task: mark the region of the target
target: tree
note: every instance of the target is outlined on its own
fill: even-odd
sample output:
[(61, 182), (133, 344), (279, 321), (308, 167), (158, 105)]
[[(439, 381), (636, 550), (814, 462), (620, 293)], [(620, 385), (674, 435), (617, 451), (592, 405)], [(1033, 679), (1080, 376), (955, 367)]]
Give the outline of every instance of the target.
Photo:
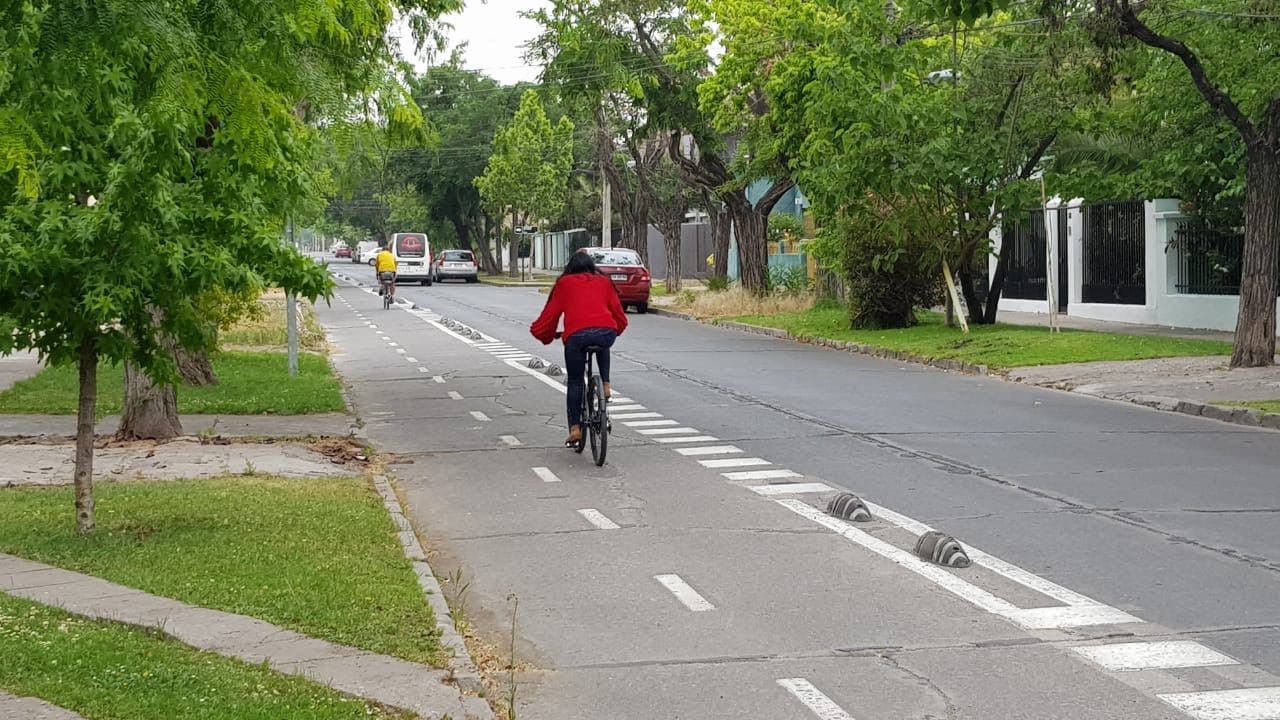
[(381, 76), (389, 50), (385, 32), (394, 8), (414, 13), (452, 8), (456, 2), (337, 1), (319, 7), (309, 2), (226, 0), (214, 12), (202, 5), (116, 0), (68, 2), (33, 0), (0, 9), (0, 149), (0, 270), (0, 350), (35, 348), (53, 364), (77, 364), (80, 378), (75, 475), (76, 528), (81, 533), (93, 530), (92, 461), (99, 363), (131, 362), (160, 383), (176, 380), (172, 344), (195, 351), (212, 349), (201, 304), (211, 292), (246, 293), (270, 283), (312, 299), (328, 292), (330, 282), (323, 270), (279, 241), (285, 215), (317, 211), (323, 174), (319, 172), (317, 133), (298, 114), (335, 121), (347, 92)]
[[(553, 126), (546, 113), (536, 91), (527, 90), (521, 100), (520, 107), (507, 125), (499, 129), (494, 138), (494, 152), (483, 175), (474, 181), (485, 203), (499, 215), (510, 213), (513, 231), (526, 223), (531, 216), (545, 218), (558, 213), (564, 202), (573, 158), (573, 122), (566, 117)], [(519, 245), (514, 236), (510, 244), (510, 273), (517, 273)]]
[[(681, 170), (684, 183), (714, 196), (722, 202), (736, 232), (743, 286), (754, 292), (764, 292), (768, 287), (766, 234), (769, 212), (793, 185), (786, 163), (776, 156), (751, 158), (740, 140), (725, 136), (727, 132), (755, 137), (754, 131), (764, 125), (753, 115), (737, 118), (742, 122), (718, 123), (699, 101), (699, 90), (714, 70), (709, 50), (714, 37), (689, 10), (689, 3), (678, 0), (556, 0), (550, 10), (532, 13), (546, 30), (535, 46), (537, 55), (547, 64), (547, 81), (590, 102), (603, 103), (609, 96), (620, 97), (636, 108), (635, 137), (639, 140), (660, 136), (674, 136), (667, 145), (669, 157)], [(770, 188), (754, 203), (747, 197), (747, 186), (758, 179), (770, 179)]]
[[(1170, 1), (1093, 0), (1090, 18), (1096, 38), (1104, 45), (1126, 37), (1181, 63), (1190, 81), (1212, 114), (1233, 128), (1244, 156), (1244, 236), (1239, 309), (1231, 367), (1272, 366), (1276, 350), (1276, 303), (1280, 256), (1280, 103), (1270, 79), (1280, 67), (1274, 48), (1280, 37), (1280, 26), (1270, 14), (1248, 11), (1188, 10)], [(972, 22), (997, 10), (992, 0), (960, 0), (930, 5), (937, 16)], [(1060, 22), (1080, 8), (1061, 1), (1047, 5)]]

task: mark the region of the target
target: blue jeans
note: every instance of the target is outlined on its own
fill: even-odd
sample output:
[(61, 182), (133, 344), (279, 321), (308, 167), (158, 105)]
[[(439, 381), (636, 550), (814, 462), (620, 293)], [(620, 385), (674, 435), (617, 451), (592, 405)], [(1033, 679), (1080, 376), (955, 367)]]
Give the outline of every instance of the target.
[(591, 346), (599, 346), (607, 350), (597, 354), (596, 367), (603, 382), (610, 383), (610, 357), (607, 349), (613, 346), (617, 338), (617, 334), (614, 330), (605, 328), (589, 328), (577, 332), (570, 336), (565, 344), (565, 365), (567, 376), (567, 411), (569, 426), (582, 425), (582, 405), (585, 388), (584, 376), (587, 358), (586, 347)]

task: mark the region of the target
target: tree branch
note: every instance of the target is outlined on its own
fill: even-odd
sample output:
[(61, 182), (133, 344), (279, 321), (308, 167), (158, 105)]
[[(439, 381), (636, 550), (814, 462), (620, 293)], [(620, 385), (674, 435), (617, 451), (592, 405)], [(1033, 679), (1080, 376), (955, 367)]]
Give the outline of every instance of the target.
[(1181, 41), (1159, 34), (1138, 17), (1137, 12), (1128, 0), (1105, 0), (1112, 5), (1124, 31), (1144, 44), (1169, 53), (1179, 58), (1188, 70), (1196, 87), (1213, 110), (1228, 120), (1238, 131), (1248, 145), (1255, 145), (1264, 141), (1258, 130), (1229, 95), (1210, 81), (1207, 72), (1196, 54)]
[(1024, 180), (1029, 179), (1045, 153), (1056, 139), (1057, 132), (1055, 129), (1042, 138), (1040, 142), (1028, 158), (1018, 176), (1018, 178)]

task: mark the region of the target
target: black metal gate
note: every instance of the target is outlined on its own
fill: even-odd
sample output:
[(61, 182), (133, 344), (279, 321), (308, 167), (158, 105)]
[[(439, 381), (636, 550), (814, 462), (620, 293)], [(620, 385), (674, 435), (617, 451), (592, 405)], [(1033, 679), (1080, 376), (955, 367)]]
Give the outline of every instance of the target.
[(1067, 208), (1058, 208), (1052, 211), (1057, 215), (1057, 278), (1058, 312), (1067, 312), (1069, 297), (1069, 235), (1070, 231)]
[(1082, 264), (1082, 302), (1145, 305), (1145, 215), (1143, 201), (1090, 204), (1083, 207)]
[(1043, 210), (1038, 208), (1014, 216), (1007, 220), (1002, 230), (1002, 243), (1011, 243), (1002, 295), (1006, 298), (1032, 300), (1047, 300), (1047, 281), (1046, 268), (1047, 262), (1045, 228)]

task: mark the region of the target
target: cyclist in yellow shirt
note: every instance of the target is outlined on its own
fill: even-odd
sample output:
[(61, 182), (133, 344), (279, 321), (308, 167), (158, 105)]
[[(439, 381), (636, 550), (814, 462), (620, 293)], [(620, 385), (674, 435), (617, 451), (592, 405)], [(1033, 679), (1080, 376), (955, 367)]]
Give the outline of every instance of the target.
[(396, 260), (388, 245), (383, 245), (376, 257), (376, 271), (381, 282), (380, 295), (388, 292), (394, 299), (397, 268)]

